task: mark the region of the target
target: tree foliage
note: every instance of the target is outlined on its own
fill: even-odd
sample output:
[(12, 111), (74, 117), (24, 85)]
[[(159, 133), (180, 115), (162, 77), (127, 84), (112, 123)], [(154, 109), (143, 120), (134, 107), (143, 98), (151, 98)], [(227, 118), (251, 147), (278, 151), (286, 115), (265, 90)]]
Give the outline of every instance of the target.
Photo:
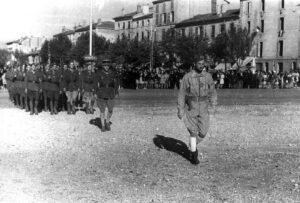
[(9, 59), (10, 58), (10, 54), (7, 50), (1, 49), (0, 50), (0, 67), (6, 66), (5, 65)]

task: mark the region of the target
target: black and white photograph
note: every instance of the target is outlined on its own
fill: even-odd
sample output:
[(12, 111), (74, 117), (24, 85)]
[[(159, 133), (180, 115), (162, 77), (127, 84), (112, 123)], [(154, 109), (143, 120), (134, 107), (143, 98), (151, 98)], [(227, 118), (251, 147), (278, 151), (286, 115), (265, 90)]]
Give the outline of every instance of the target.
[(188, 203), (300, 203), (300, 0), (1, 0), (0, 6), (0, 203)]

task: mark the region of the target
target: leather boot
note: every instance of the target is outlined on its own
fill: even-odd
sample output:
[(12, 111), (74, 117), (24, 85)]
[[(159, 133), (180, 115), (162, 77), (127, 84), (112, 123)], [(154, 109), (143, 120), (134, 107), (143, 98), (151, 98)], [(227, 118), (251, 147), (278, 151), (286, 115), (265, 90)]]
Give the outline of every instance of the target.
[(56, 101), (55, 99), (53, 108), (54, 110), (54, 114), (57, 115), (58, 113), (57, 109), (58, 101)]
[(89, 110), (90, 106), (89, 108), (89, 103), (86, 103), (86, 108), (85, 106), (86, 109), (85, 110), (86, 114), (90, 114), (90, 108)]
[(38, 115), (38, 107), (37, 109), (38, 105), (38, 101), (34, 101), (34, 111), (35, 115)]
[(195, 165), (197, 165), (201, 162), (198, 160), (198, 150), (194, 151), (196, 152), (190, 152), (191, 154), (190, 158), (190, 162)]
[(53, 101), (54, 100), (50, 100), (50, 115), (53, 115), (54, 114)]
[(25, 111), (28, 112), (29, 112), (28, 103), (28, 98), (26, 97), (24, 98), (25, 102)]
[(76, 112), (75, 108), (75, 104), (72, 104), (71, 106), (72, 110), (72, 114), (75, 114)]
[(21, 95), (20, 97), (20, 105), (21, 109), (24, 109), (23, 97)]
[(70, 102), (67, 102), (67, 114), (71, 114), (71, 106)]
[(101, 131), (104, 132), (106, 131), (105, 125), (105, 121), (104, 116), (102, 116), (104, 117), (100, 116), (101, 124)]
[(47, 102), (47, 98), (44, 98), (44, 111), (47, 112), (48, 110)]
[(110, 121), (105, 121), (105, 129), (106, 131), (110, 131), (111, 129), (110, 125)]
[(33, 104), (33, 100), (30, 100), (30, 115), (33, 115), (34, 113)]

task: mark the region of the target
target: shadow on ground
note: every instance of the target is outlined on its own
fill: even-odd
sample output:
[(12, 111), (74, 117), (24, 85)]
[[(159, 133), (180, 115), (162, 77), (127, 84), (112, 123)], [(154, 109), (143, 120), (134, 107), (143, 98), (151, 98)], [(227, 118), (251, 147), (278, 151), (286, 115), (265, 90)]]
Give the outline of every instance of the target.
[(176, 153), (189, 161), (190, 161), (190, 152), (187, 145), (183, 142), (174, 138), (162, 136), (163, 135), (156, 135), (153, 139), (154, 144), (159, 148), (162, 149)]
[[(102, 125), (101, 124), (101, 120), (98, 116), (98, 118), (92, 119), (88, 122), (92, 125), (94, 125), (101, 129)], [(109, 122), (111, 126), (112, 124), (111, 120), (110, 122)]]

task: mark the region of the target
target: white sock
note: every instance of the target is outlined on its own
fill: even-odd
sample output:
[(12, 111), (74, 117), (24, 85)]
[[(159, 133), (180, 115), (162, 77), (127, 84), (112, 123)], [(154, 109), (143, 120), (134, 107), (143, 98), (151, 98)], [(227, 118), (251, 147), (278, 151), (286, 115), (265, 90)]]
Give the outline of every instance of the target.
[(197, 150), (196, 137), (190, 137), (190, 149), (193, 153), (194, 152)]

